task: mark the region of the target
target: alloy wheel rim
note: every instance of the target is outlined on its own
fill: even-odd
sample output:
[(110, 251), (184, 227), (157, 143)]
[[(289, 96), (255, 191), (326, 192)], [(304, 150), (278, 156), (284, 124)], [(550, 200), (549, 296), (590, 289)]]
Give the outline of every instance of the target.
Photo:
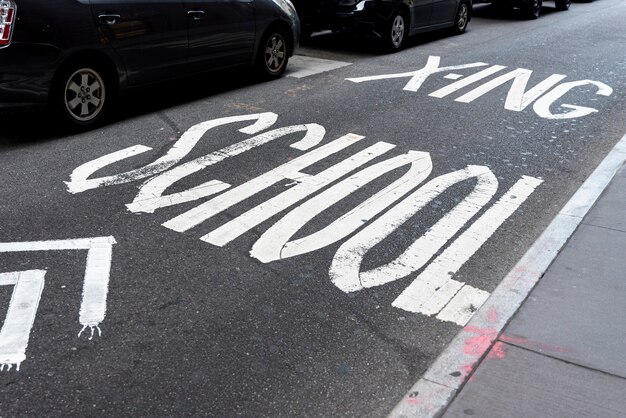
[(468, 15), (468, 9), (466, 4), (462, 4), (459, 11), (459, 15), (458, 28), (462, 30), (464, 29), (467, 23)]
[(391, 35), (391, 39), (394, 47), (399, 47), (401, 44), (404, 37), (404, 30), (405, 26), (403, 17), (401, 15), (397, 15), (394, 20), (392, 24)]
[(267, 69), (272, 73), (278, 73), (282, 68), (285, 62), (286, 56), (286, 43), (282, 36), (278, 34), (273, 34), (268, 40), (265, 50), (265, 64)]
[(71, 117), (80, 122), (87, 122), (93, 119), (99, 115), (104, 107), (105, 99), (105, 89), (102, 77), (94, 70), (87, 68), (83, 68), (76, 71), (69, 77), (65, 87), (64, 98), (65, 107)]
[(535, 16), (538, 16), (540, 12), (541, 4), (540, 0), (534, 0), (533, 5), (533, 12)]

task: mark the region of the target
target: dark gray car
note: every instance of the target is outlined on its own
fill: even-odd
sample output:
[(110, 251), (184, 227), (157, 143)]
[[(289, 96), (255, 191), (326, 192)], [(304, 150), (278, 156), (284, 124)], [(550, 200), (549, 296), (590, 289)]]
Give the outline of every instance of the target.
[[(476, 3), (492, 3), (502, 10), (513, 8), (519, 8), (528, 19), (537, 19), (542, 11), (543, 4), (543, 0), (475, 0)], [(571, 4), (571, 0), (554, 0), (556, 10), (564, 11), (569, 9)]]
[(294, 0), (295, 7), (299, 14), (302, 24), (303, 37), (308, 37), (312, 32), (322, 30), (349, 30), (357, 32), (384, 40), (390, 49), (395, 50), (401, 49), (408, 36), (428, 31), (451, 27), (458, 33), (464, 32), (471, 18), (472, 0)]
[(253, 66), (264, 78), (276, 78), (282, 74), (298, 43), (300, 30), (298, 17), (292, 4), (286, 0), (21, 0), (0, 0), (0, 108), (39, 105), (48, 105), (63, 119), (75, 126), (88, 127), (99, 123), (105, 116), (115, 98), (127, 89), (201, 72), (235, 66)]

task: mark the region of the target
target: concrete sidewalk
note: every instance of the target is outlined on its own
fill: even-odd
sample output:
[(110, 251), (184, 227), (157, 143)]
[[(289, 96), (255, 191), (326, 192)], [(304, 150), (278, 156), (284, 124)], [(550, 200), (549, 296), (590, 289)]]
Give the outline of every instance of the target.
[(460, 392), (445, 411), (443, 417), (626, 417), (626, 168), (622, 167), (524, 303)]

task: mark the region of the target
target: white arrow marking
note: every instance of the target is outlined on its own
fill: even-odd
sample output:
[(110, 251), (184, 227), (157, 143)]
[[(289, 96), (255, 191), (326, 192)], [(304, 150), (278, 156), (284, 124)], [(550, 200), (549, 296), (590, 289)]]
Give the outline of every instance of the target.
[(14, 289), (4, 323), (0, 331), (0, 371), (4, 370), (6, 366), (10, 371), (14, 364), (19, 372), (21, 362), (26, 358), (25, 353), (28, 343), (30, 333), (44, 286), (45, 270), (29, 270), (20, 272), (0, 273), (0, 286), (14, 285)]
[[(115, 239), (110, 236), (78, 239), (28, 242), (10, 242), (0, 243), (0, 253), (75, 250), (88, 250), (79, 320), (82, 327), (79, 336), (88, 326), (91, 331), (90, 340), (96, 329), (101, 336), (100, 323), (105, 319), (109, 278), (112, 255), (112, 245), (116, 243)], [(19, 363), (24, 360), (26, 347), (43, 287), (45, 271), (41, 270), (31, 270), (20, 272), (0, 274), (0, 285), (15, 285), (7, 317), (0, 332), (0, 364), (9, 365), (16, 364), (19, 368)]]

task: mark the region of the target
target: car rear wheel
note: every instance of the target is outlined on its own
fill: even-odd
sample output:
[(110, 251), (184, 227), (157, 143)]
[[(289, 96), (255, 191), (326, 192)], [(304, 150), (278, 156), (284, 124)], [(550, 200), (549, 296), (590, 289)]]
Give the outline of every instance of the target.
[(466, 29), (469, 21), (470, 15), (470, 9), (466, 1), (462, 1), (459, 6), (455, 19), (454, 24), (454, 29), (456, 33), (463, 33)]
[(92, 128), (103, 121), (112, 101), (113, 95), (110, 87), (112, 83), (108, 81), (104, 71), (98, 66), (85, 63), (77, 65), (71, 65), (61, 72), (53, 93), (53, 104), (55, 112), (60, 116), (63, 122), (73, 128)]
[(526, 10), (526, 14), (529, 19), (536, 19), (539, 17), (542, 7), (542, 0), (531, 0), (528, 5)]
[(555, 6), (557, 10), (564, 11), (569, 9), (571, 4), (571, 0), (555, 0)]
[(280, 77), (285, 71), (289, 57), (289, 48), (286, 34), (283, 29), (276, 27), (269, 30), (263, 38), (260, 44), (256, 64), (259, 75), (266, 79), (275, 79)]
[(407, 20), (403, 14), (399, 12), (395, 12), (390, 20), (388, 25), (388, 29), (387, 42), (389, 47), (392, 51), (396, 51), (400, 50), (404, 46), (406, 37), (408, 32)]

